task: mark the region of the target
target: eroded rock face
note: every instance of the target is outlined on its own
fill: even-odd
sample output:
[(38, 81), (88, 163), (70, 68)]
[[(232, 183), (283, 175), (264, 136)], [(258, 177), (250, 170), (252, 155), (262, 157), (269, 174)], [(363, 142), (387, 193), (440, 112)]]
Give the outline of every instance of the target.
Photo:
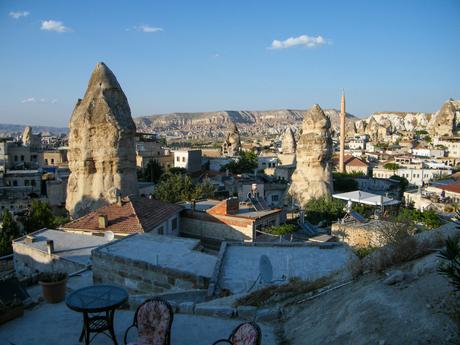
[(302, 128), (302, 133), (297, 144), (296, 155), (297, 165), (292, 177), (292, 182), (289, 193), (298, 204), (302, 206), (313, 197), (319, 197), (332, 194), (332, 176), (330, 162), (332, 155), (332, 140), (330, 130), (331, 124), (329, 119), (324, 113), (320, 106), (316, 104), (305, 113)]
[(79, 217), (107, 203), (115, 202), (118, 196), (138, 195), (135, 155), (135, 125), (131, 116), (130, 108), (126, 97), (113, 73), (104, 63), (98, 63), (92, 74), (83, 100), (78, 101), (73, 112), (69, 125), (69, 144), (68, 157), (71, 173), (68, 181), (66, 207), (73, 218)]
[(282, 139), (281, 148), (282, 153), (278, 155), (279, 160), (280, 160), (282, 165), (290, 165), (295, 164), (295, 160), (296, 142), (294, 134), (291, 128), (292, 127), (287, 127)]
[(430, 131), (432, 135), (443, 136), (452, 136), (455, 134), (457, 121), (456, 120), (456, 108), (453, 100), (448, 100), (434, 116)]
[(222, 146), (222, 155), (227, 156), (234, 156), (238, 155), (239, 151), (240, 151), (241, 147), (240, 135), (237, 127), (235, 123), (231, 123), (230, 129), (226, 136), (226, 138)]
[(28, 127), (25, 127), (23, 132), (22, 135), (22, 142), (24, 146), (35, 147), (39, 147), (41, 143), (41, 134), (33, 134), (31, 126), (26, 126)]

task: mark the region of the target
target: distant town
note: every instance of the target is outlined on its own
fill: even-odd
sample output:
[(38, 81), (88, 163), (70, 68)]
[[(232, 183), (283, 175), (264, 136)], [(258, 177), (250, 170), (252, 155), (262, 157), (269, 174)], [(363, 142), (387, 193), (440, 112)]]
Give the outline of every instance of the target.
[[(244, 321), (252, 341), (243, 344), (263, 344), (308, 344), (309, 328), (297, 328), (304, 323), (314, 324), (317, 338), (326, 339), (337, 314), (351, 319), (353, 313), (382, 313), (381, 308), (394, 308), (377, 317), (368, 319), (369, 325), (357, 326), (366, 344), (394, 344), (404, 338), (407, 344), (443, 343), (444, 339), (458, 340), (455, 317), (439, 312), (441, 300), (444, 306), (458, 302), (454, 292), (458, 290), (458, 258), (454, 254), (460, 230), (457, 221), (460, 198), (460, 101), (447, 99), (435, 113), (381, 112), (362, 120), (346, 112), (347, 102), (358, 102), (337, 92), (338, 111), (311, 104), (306, 110), (240, 111), (160, 115), (133, 119), (127, 98), (113, 72), (103, 63), (96, 64), (83, 99), (79, 99), (71, 117), (68, 131), (48, 129), (4, 127), (0, 141), (0, 205), (2, 212), (0, 251), (1, 299), (6, 312), (18, 307), (30, 317), (19, 318), (0, 327), (0, 339), (22, 344), (20, 329), (30, 329), (28, 323), (47, 319), (49, 310), (65, 320), (81, 320), (74, 311), (86, 310), (71, 298), (83, 286), (95, 288), (113, 285), (127, 292), (118, 305), (124, 305), (114, 329), (113, 318), (85, 319), (81, 337), (88, 344), (90, 333), (108, 329), (115, 342), (146, 298), (159, 297), (177, 316), (173, 320), (190, 333), (193, 323), (216, 339), (228, 336), (215, 333)], [(35, 285), (58, 281), (62, 278), (67, 303), (36, 291)], [(405, 330), (371, 332), (382, 324), (391, 324), (395, 319), (406, 322)], [(66, 344), (70, 343), (47, 331), (43, 343)], [(327, 344), (355, 343), (348, 333)], [(78, 338), (81, 328), (73, 326), (68, 337)], [(20, 291), (19, 302), (5, 291)], [(173, 339), (186, 336), (174, 327)], [(32, 330), (28, 336), (30, 343), (40, 330)], [(420, 321), (413, 310), (425, 309)], [(102, 319), (101, 330), (90, 323)], [(418, 322), (424, 323), (424, 331), (417, 331)]]

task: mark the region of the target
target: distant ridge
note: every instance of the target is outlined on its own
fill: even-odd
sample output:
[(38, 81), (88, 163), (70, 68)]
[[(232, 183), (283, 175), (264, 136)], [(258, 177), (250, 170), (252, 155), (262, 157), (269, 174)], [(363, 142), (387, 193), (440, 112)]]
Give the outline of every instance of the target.
[[(63, 134), (67, 134), (68, 132), (68, 128), (66, 127), (41, 126), (37, 126), (31, 125), (32, 128), (34, 133), (38, 133), (39, 132), (44, 133)], [(6, 124), (0, 123), (0, 132), (3, 133), (15, 133), (22, 132), (27, 125), (10, 124)]]

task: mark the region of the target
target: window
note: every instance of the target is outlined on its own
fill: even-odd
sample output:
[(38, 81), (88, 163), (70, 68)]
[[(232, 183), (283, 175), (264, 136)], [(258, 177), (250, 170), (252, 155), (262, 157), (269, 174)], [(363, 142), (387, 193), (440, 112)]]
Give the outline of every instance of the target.
[(29, 180), (24, 180), (24, 182), (25, 186), (29, 186), (30, 182)]
[(18, 157), (16, 154), (14, 157), (14, 161), (18, 161)]
[(48, 159), (45, 159), (45, 165), (48, 165)]
[(182, 157), (182, 162), (185, 162), (186, 158), (185, 160), (185, 157)]
[(53, 166), (54, 162), (54, 158), (51, 158), (51, 163)]
[(36, 181), (35, 180), (31, 180), (31, 184), (32, 186), (36, 186)]
[(180, 157), (178, 155), (176, 158), (177, 163), (178, 162), (180, 161)]
[(176, 230), (177, 228), (177, 218), (174, 218), (171, 223), (172, 230)]
[(18, 186), (18, 184), (17, 180), (13, 180), (13, 186)]
[(163, 235), (164, 233), (164, 227), (162, 226), (158, 228), (158, 234)]
[(277, 195), (272, 195), (272, 202), (277, 202), (279, 200), (279, 196)]
[(24, 155), (21, 155), (21, 161), (24, 161)]

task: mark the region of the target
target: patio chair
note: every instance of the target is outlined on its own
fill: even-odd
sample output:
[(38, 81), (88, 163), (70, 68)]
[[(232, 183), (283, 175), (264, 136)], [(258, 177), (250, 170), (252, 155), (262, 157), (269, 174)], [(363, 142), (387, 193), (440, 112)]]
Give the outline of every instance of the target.
[(136, 327), (138, 331), (138, 340), (135, 342), (131, 342), (127, 345), (170, 345), (170, 336), (173, 319), (173, 310), (170, 304), (166, 301), (158, 297), (157, 297), (144, 301), (137, 309), (135, 313), (133, 323), (126, 331), (124, 337), (124, 344), (126, 345), (128, 333), (132, 327)]
[(231, 334), (228, 339), (220, 339), (214, 342), (213, 345), (218, 345), (227, 343), (234, 345), (261, 345), (261, 331), (259, 326), (254, 322), (246, 322), (239, 325), (235, 328)]

